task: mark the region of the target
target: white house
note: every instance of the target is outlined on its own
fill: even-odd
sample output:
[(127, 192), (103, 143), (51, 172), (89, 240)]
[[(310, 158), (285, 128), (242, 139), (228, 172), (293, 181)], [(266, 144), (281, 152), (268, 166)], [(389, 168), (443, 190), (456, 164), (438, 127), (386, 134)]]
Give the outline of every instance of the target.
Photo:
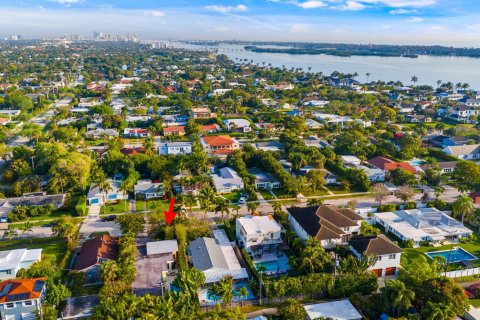
[(363, 318), (361, 314), (358, 311), (351, 303), (347, 298), (343, 300), (332, 301), (319, 303), (304, 305), (303, 307), (307, 314), (307, 320), (323, 319), (344, 320), (362, 320)]
[(461, 122), (465, 122), (469, 123), (473, 121), (475, 122), (475, 120), (471, 120), (471, 118), (475, 119), (479, 115), (479, 111), (478, 107), (471, 106), (465, 105), (460, 105), (456, 107), (453, 107), (451, 111), (450, 118)]
[(90, 205), (102, 205), (106, 202), (121, 200), (127, 200), (129, 195), (119, 190), (122, 181), (116, 180), (108, 180), (110, 187), (107, 192), (107, 196), (105, 198), (105, 192), (101, 190), (97, 184), (92, 184), (89, 191), (87, 195), (87, 203)]
[(401, 255), (404, 251), (384, 235), (382, 235), (356, 237), (349, 240), (350, 248), (358, 259), (364, 259), (366, 255), (376, 258), (375, 264), (369, 268), (369, 269), (380, 277), (393, 276), (397, 276), (400, 268)]
[(283, 243), (282, 236), (283, 231), (281, 225), (274, 220), (273, 216), (247, 216), (236, 219), (236, 234), (239, 246), (244, 247), (251, 254), (267, 252), (271, 252), (280, 246)]
[(373, 183), (380, 182), (384, 182), (385, 180), (385, 171), (381, 169), (364, 166), (357, 166), (357, 168), (364, 170), (365, 174), (368, 176), (369, 180)]
[(318, 113), (314, 113), (315, 118), (325, 123), (330, 124), (338, 124), (342, 127), (345, 127), (347, 123), (355, 121), (356, 122), (360, 124), (364, 127), (368, 127), (371, 126), (372, 122), (370, 121), (366, 121), (359, 119), (354, 119), (349, 116), (343, 116), (332, 114), (321, 113), (317, 112)]
[(257, 169), (250, 169), (249, 173), (255, 176), (255, 187), (258, 189), (276, 189), (281, 187), (281, 185), (279, 181), (271, 174)]
[(163, 197), (165, 195), (165, 191), (162, 183), (158, 182), (153, 182), (150, 180), (147, 179), (143, 180), (139, 180), (134, 187), (135, 200), (146, 200), (150, 199)]
[(210, 93), (208, 95), (209, 97), (220, 96), (221, 96), (232, 90), (233, 89), (215, 89)]
[(236, 131), (246, 133), (246, 132), (250, 132), (251, 130), (250, 122), (248, 120), (238, 118), (240, 119), (229, 119), (223, 120), (224, 125), (228, 128), (229, 131)]
[(126, 138), (140, 138), (149, 137), (150, 135), (150, 134), (147, 129), (139, 128), (125, 128), (123, 132), (123, 137)]
[(342, 155), (341, 157), (345, 164), (352, 166), (360, 166), (361, 164), (361, 160), (358, 158), (352, 155)]
[(158, 145), (158, 151), (159, 155), (172, 155), (187, 154), (191, 154), (192, 152), (192, 143), (190, 142), (160, 142), (156, 145)]
[(471, 145), (449, 146), (443, 149), (443, 152), (456, 157), (463, 160), (479, 160), (480, 158), (480, 144), (473, 144)]
[(235, 170), (229, 167), (225, 167), (220, 169), (219, 169), (217, 173), (212, 175), (214, 186), (217, 193), (228, 193), (232, 192), (236, 190), (240, 190), (244, 188), (244, 184), (242, 179)]
[(23, 268), (27, 269), (34, 263), (41, 260), (42, 249), (33, 249), (29, 250), (22, 248), (24, 249), (16, 249), (12, 250), (0, 251), (0, 279), (6, 279), (15, 278), (18, 271)]

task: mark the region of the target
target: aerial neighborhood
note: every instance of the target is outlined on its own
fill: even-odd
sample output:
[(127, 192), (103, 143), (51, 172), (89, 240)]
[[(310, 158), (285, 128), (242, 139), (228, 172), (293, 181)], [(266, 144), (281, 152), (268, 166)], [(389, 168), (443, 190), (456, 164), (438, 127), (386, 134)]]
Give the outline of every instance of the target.
[(437, 88), (422, 84), (413, 73), (411, 83), (358, 80), (360, 75), (335, 72), (329, 75), (301, 68), (277, 67), (244, 59), (230, 59), (215, 50), (158, 49), (149, 44), (52, 40), (36, 40), (20, 45), (4, 42), (0, 54), (0, 142), (1, 187), (0, 210), (0, 320), (55, 319), (478, 319), (480, 300), (480, 114), (480, 94), (463, 83), (454, 84), (439, 79)]

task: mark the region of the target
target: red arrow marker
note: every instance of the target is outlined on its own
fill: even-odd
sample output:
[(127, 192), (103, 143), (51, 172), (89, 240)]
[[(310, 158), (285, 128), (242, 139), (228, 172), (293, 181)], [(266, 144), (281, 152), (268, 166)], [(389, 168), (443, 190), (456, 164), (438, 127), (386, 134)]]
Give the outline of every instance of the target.
[(175, 198), (172, 197), (170, 200), (169, 210), (168, 211), (164, 211), (165, 216), (167, 225), (168, 224), (169, 226), (170, 224), (174, 218), (175, 218), (176, 214), (174, 211)]

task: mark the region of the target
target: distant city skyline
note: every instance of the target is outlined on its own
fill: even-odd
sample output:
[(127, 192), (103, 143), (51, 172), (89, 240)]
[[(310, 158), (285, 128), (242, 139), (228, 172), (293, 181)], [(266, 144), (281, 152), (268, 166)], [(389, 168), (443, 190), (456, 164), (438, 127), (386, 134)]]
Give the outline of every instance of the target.
[(21, 1), (3, 0), (0, 5), (2, 16), (0, 23), (1, 38), (20, 33), (25, 38), (57, 37), (66, 34), (78, 34), (92, 40), (94, 31), (115, 34), (138, 34), (141, 39), (187, 39), (220, 40), (236, 39), (240, 40), (329, 42), (446, 45), (480, 47), (480, 2), (472, 0), (279, 0), (208, 1), (204, 0), (166, 2), (149, 0), (128, 1), (124, 0), (111, 1), (73, 0), (25, 0)]

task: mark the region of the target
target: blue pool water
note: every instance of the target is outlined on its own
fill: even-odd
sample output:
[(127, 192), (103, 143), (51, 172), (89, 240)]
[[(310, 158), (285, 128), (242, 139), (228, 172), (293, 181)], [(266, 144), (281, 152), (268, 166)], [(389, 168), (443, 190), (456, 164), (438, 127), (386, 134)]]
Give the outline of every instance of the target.
[[(250, 300), (255, 299), (255, 297), (253, 293), (249, 287), (247, 282), (235, 282), (233, 291), (234, 295), (234, 301), (245, 300)], [(237, 294), (237, 290), (236, 289), (241, 287), (245, 287), (246, 288), (248, 292), (248, 296), (247, 297), (243, 297), (240, 299)], [(205, 300), (210, 302), (215, 301), (219, 301), (219, 299), (214, 299), (214, 296), (210, 294), (207, 291), (205, 298)], [(200, 300), (202, 300), (202, 297), (200, 297)]]
[(475, 260), (478, 258), (476, 257), (465, 250), (459, 247), (457, 247), (452, 250), (448, 250), (432, 252), (425, 253), (432, 259), (433, 259), (438, 256), (441, 256), (445, 258), (450, 263), (460, 262), (465, 261)]
[(420, 166), (424, 163), (426, 162), (422, 160), (417, 159), (415, 160), (409, 161), (409, 163), (413, 166)]
[(290, 269), (288, 262), (288, 257), (284, 256), (277, 260), (262, 262), (254, 263), (255, 266), (258, 270), (258, 266), (261, 265), (265, 268), (265, 272), (270, 273), (284, 273), (288, 270)]

